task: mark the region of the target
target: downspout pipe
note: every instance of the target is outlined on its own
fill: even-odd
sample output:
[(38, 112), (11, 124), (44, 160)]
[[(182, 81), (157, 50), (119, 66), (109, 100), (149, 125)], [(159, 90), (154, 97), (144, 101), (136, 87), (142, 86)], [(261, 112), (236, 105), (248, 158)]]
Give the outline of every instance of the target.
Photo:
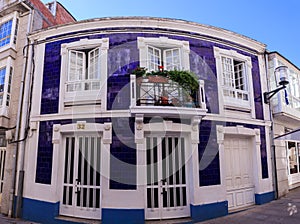
[[(17, 143), (14, 143), (15, 145), (13, 152), (12, 171), (12, 180), (10, 193), (9, 200), (9, 207), (8, 214), (9, 218), (14, 216), (13, 212), (14, 202), (15, 191), (17, 179), (17, 174), (16, 176), (17, 169), (17, 165), (19, 157), (19, 149), (20, 149), (24, 150), (25, 144), (21, 143), (22, 142), (18, 143), (19, 138), (23, 136), (24, 136), (25, 131), (25, 127), (21, 124), (23, 115), (23, 96), (27, 95), (24, 90), (25, 90), (26, 73), (27, 73), (28, 66), (28, 62), (29, 48), (28, 49), (29, 40), (30, 39), (26, 38), (24, 48), (22, 73), (19, 97), (17, 117), (15, 137), (14, 140)], [(29, 10), (28, 19), (27, 30), (27, 34), (31, 32), (32, 27), (33, 15), (33, 9), (28, 6), (22, 1), (21, 3), (23, 6)], [(22, 155), (19, 159), (24, 160), (23, 156)], [(24, 163), (24, 161), (21, 162)], [(26, 113), (25, 114), (27, 117)]]
[[(272, 173), (274, 188), (275, 195), (275, 199), (278, 199), (279, 196), (278, 191), (278, 181), (277, 170), (276, 155), (276, 151), (274, 139), (275, 138), (274, 131), (274, 124), (272, 106), (271, 108), (270, 101), (268, 105), (269, 110), (271, 126), (270, 133), (270, 138), (271, 152), (272, 164), (272, 168), (273, 172)], [(265, 59), (266, 73), (268, 77), (268, 67), (269, 67), (268, 58), (269, 55), (268, 52), (265, 52)], [(270, 83), (268, 78), (267, 76), (267, 84), (268, 92), (270, 89)], [(271, 73), (270, 75), (272, 75)]]

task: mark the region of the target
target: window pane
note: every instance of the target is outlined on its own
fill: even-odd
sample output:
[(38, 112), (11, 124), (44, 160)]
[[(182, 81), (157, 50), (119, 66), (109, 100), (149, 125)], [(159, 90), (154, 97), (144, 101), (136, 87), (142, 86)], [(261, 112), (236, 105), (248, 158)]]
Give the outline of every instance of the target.
[(233, 71), (233, 63), (231, 58), (223, 57), (222, 58), (222, 64), (223, 80), (223, 85), (229, 87), (234, 87), (233, 76), (234, 78)]
[(164, 59), (165, 69), (168, 70), (180, 70), (181, 68), (180, 51), (181, 50), (177, 48), (175, 49), (169, 49), (164, 51)]
[(98, 48), (89, 52), (89, 64), (88, 66), (89, 70), (88, 79), (100, 79), (100, 52), (99, 48)]
[(83, 79), (84, 75), (84, 69), (85, 54), (84, 52), (74, 51), (70, 51), (69, 62), (69, 68), (68, 81), (78, 81)]
[(289, 160), (290, 174), (298, 173), (298, 169), (299, 169), (297, 160), (298, 154), (298, 149), (296, 147), (296, 143), (294, 142), (288, 142), (288, 156)]
[(149, 46), (148, 47), (148, 60), (147, 58), (148, 70), (151, 71), (157, 71), (159, 66), (161, 66), (162, 65), (161, 60), (161, 51), (160, 49)]
[(0, 47), (4, 46), (10, 43), (10, 40), (12, 28), (12, 20), (11, 20), (9, 21), (8, 21), (0, 25)]

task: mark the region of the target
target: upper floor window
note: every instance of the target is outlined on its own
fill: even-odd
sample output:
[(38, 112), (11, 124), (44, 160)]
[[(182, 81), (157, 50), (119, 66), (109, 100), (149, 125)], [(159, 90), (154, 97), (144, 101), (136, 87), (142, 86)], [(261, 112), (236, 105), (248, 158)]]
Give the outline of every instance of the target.
[(17, 12), (14, 13), (3, 17), (0, 17), (0, 45), (1, 51), (5, 46), (7, 47), (11, 47), (15, 45), (17, 40), (17, 35), (19, 23), (19, 21), (17, 17)]
[(216, 60), (216, 64), (218, 80), (219, 90), (219, 101), (222, 112), (226, 109), (232, 111), (243, 111), (251, 114), (252, 117), (255, 117), (253, 101), (252, 74), (252, 65), (251, 58), (247, 56), (241, 54), (233, 50), (227, 50), (216, 47), (214, 47), (214, 52)]
[(79, 50), (70, 50), (69, 53), (68, 72), (67, 89), (66, 87), (67, 92), (80, 91), (100, 90), (100, 75), (101, 71), (100, 54), (100, 48), (95, 49)]
[(223, 81), (222, 83), (224, 96), (229, 97), (240, 100), (248, 101), (249, 99), (249, 95), (247, 82), (247, 78), (245, 68), (245, 62), (237, 60), (231, 57), (228, 57), (222, 56), (222, 76)]
[(9, 106), (10, 104), (11, 85), (12, 77), (12, 71), (13, 73), (12, 67), (8, 67), (11, 69), (7, 69), (7, 67), (3, 67), (1, 68), (0, 69), (0, 107), (5, 106)]
[(181, 63), (181, 55), (180, 48), (173, 48), (167, 49), (163, 48), (159, 48), (152, 46), (148, 46), (147, 49), (148, 58), (147, 61), (147, 66), (150, 72), (151, 71), (157, 71), (160, 66), (162, 66), (167, 70), (179, 70), (182, 68)]
[(289, 106), (295, 109), (296, 109), (300, 110), (300, 74), (298, 74), (292, 70), (290, 70), (289, 73), (289, 85), (287, 85), (287, 94)]
[(106, 87), (105, 83), (107, 78), (107, 52), (109, 43), (107, 37), (102, 39), (82, 39), (78, 41), (62, 45), (61, 54), (62, 55), (61, 82), (60, 94), (62, 99), (61, 108), (73, 106), (82, 106), (94, 104), (98, 104), (102, 105), (105, 103)]
[(148, 71), (158, 71), (161, 65), (166, 70), (189, 70), (190, 67), (189, 62), (189, 53), (190, 51), (189, 46), (189, 42), (170, 39), (166, 37), (152, 38), (148, 38), (138, 37), (138, 47), (140, 51), (140, 67), (147, 68)]
[(5, 22), (0, 25), (0, 47), (4, 46), (10, 43), (11, 35), (12, 31), (12, 27), (13, 21), (12, 19), (10, 20)]

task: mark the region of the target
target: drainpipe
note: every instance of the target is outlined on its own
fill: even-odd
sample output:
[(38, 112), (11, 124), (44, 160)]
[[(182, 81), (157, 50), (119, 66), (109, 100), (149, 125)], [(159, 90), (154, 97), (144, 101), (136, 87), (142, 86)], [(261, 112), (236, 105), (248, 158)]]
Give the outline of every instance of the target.
[[(28, 45), (29, 41), (26, 37), (23, 59), (22, 75), (19, 95), (18, 110), (17, 117), (16, 130), (14, 144), (16, 144), (13, 151), (12, 172), (12, 181), (9, 200), (9, 207), (8, 216), (13, 217), (14, 198), (17, 179), (16, 173), (18, 161), (20, 157), (20, 165), (19, 169), (20, 169), (19, 179), (18, 183), (23, 185), (23, 181), (24, 173), (23, 169), (24, 163), (24, 152), (25, 144), (23, 141), (19, 143), (19, 137), (24, 138), (25, 132), (24, 120), (27, 120), (27, 116), (26, 109), (24, 115), (23, 114), (24, 107), (28, 106), (23, 102), (23, 96), (29, 95), (25, 91), (24, 87), (25, 87), (27, 83), (29, 78), (26, 78), (27, 69), (28, 65), (28, 56), (29, 52)], [(27, 34), (31, 32), (33, 17), (33, 10), (24, 3), (22, 1), (22, 5), (29, 10), (28, 19), (27, 30)], [(21, 204), (17, 204), (17, 211)], [(18, 192), (23, 189), (18, 188)], [(28, 91), (28, 88), (25, 90)], [(18, 196), (19, 198), (19, 193)]]
[[(272, 171), (273, 180), (275, 195), (275, 199), (278, 199), (278, 181), (277, 172), (276, 155), (274, 137), (275, 137), (274, 132), (274, 128), (273, 113), (270, 101), (268, 105), (269, 109), (270, 119), (271, 124), (270, 135), (271, 153), (272, 163), (272, 167), (273, 173)], [(265, 57), (266, 73), (268, 77), (268, 52), (265, 52)], [(270, 89), (270, 84), (268, 80), (267, 81), (267, 87), (269, 91)]]

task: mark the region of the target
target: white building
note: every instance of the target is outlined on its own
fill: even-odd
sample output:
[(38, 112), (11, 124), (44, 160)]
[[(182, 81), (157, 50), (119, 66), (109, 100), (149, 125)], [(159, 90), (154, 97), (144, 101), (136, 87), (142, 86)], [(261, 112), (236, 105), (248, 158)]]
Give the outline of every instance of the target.
[[(40, 31), (30, 35), (31, 51), (35, 52), (32, 67), (26, 72), (34, 78), (30, 122), (30, 136), (27, 140), (24, 163), (25, 179), (23, 193), (23, 218), (46, 223), (61, 223), (66, 219), (75, 222), (80, 218), (100, 220), (104, 223), (142, 223), (146, 220), (181, 218), (185, 217), (198, 221), (216, 217), (256, 204), (263, 204), (274, 199), (270, 142), (270, 116), (267, 104), (263, 102), (263, 92), (268, 90), (266, 84), (265, 45), (236, 33), (187, 21), (156, 18), (107, 18), (84, 21)], [(174, 81), (180, 70), (193, 71), (198, 83), (196, 92)], [(140, 67), (156, 72), (160, 71), (163, 77), (154, 75), (142, 78), (134, 75)], [(164, 70), (178, 71), (171, 74)]]

